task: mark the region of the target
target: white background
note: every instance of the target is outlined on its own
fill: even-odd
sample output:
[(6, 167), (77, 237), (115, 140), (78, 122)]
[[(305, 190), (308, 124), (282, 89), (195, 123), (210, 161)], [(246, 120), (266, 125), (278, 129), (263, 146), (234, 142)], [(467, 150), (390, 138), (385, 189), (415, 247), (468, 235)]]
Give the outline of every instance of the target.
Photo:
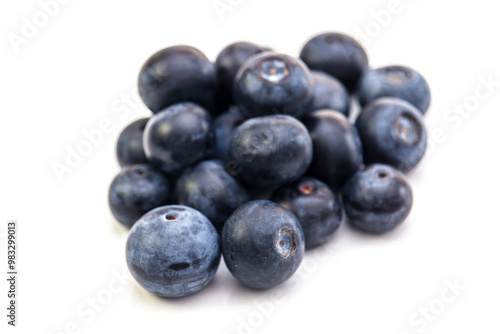
[[(491, 93), (478, 100), (475, 93), (488, 93), (481, 80), (500, 82), (499, 16), (492, 0), (460, 1), (400, 0), (397, 13), (384, 17), (383, 27), (373, 15), (390, 7), (391, 0), (341, 1), (320, 1), (221, 0), (231, 9), (220, 16), (213, 6), (213, 1), (119, 1), (73, 0), (64, 5), (36, 32), (15, 49), (8, 38), (22, 33), (25, 18), (32, 22), (42, 9), (36, 0), (2, 1), (0, 8), (1, 35), (0, 88), (0, 175), (1, 269), (5, 272), (5, 225), (10, 218), (19, 221), (19, 292), (18, 327), (8, 332), (33, 333), (322, 333), (499, 333), (500, 285), (499, 261), (500, 243), (498, 146), (500, 117), (500, 85), (491, 88)], [(127, 273), (124, 254), (127, 231), (112, 218), (107, 206), (107, 189), (118, 168), (113, 151), (120, 129), (133, 120), (150, 114), (143, 105), (135, 102), (136, 78), (142, 63), (156, 50), (175, 44), (195, 45), (213, 59), (226, 44), (245, 39), (296, 56), (304, 42), (315, 33), (333, 30), (352, 33), (369, 30), (370, 36), (363, 39), (373, 67), (404, 63), (423, 73), (431, 85), (434, 100), (425, 120), (431, 140), (429, 150), (421, 165), (409, 175), (414, 191), (414, 208), (406, 224), (386, 236), (372, 237), (359, 234), (344, 224), (328, 246), (307, 254), (299, 273), (290, 281), (274, 290), (261, 292), (242, 288), (222, 264), (213, 282), (199, 294), (181, 300), (164, 300), (153, 297), (125, 275), (121, 284), (114, 277)], [(64, 163), (68, 152), (86, 140), (84, 132), (98, 128), (103, 120), (113, 127), (60, 181), (53, 169), (54, 162)], [(1, 333), (6, 327), (6, 281), (0, 283)], [(446, 292), (447, 285), (460, 284), (459, 292)], [(431, 307), (427, 319), (421, 314)], [(90, 305), (96, 299), (96, 311)]]

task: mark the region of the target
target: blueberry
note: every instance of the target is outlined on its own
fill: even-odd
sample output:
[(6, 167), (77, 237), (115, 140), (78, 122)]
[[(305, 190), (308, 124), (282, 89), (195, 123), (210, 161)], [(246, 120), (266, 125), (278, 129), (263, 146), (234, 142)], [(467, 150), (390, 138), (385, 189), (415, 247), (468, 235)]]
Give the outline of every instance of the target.
[(246, 42), (238, 42), (230, 45), (223, 49), (218, 56), (215, 63), (219, 85), (219, 91), (218, 102), (220, 110), (224, 110), (228, 109), (230, 105), (235, 105), (232, 90), (234, 79), (238, 71), (244, 63), (247, 60), (252, 56), (262, 52), (268, 50), (252, 43)]
[(176, 173), (204, 158), (209, 153), (210, 141), (210, 129), (211, 117), (204, 109), (192, 103), (180, 103), (170, 107), (159, 113), (152, 116), (147, 125), (144, 134), (144, 147), (146, 156), (151, 163), (167, 173)]
[(300, 264), (305, 250), (304, 234), (298, 220), (290, 211), (275, 203), (268, 201), (253, 201), (245, 204), (234, 212), (224, 226), (222, 237), (222, 251), (225, 262), (230, 272), (243, 284), (252, 288), (261, 289), (266, 289), (274, 287), (284, 282), (292, 276)]
[(235, 106), (226, 112), (220, 115), (213, 121), (211, 129), (211, 144), (212, 156), (217, 159), (227, 162), (230, 160), (229, 153), (229, 145), (231, 136), (235, 128), (241, 124), (245, 120), (241, 114)]
[(358, 42), (352, 38), (343, 34), (330, 32), (318, 35), (314, 37), (306, 43), (301, 52), (300, 57), (307, 65), (312, 70), (317, 70), (325, 72), (340, 80), (349, 91), (353, 92), (359, 79), (362, 74), (368, 67), (368, 57), (362, 46)]
[(271, 198), (272, 201), (277, 203), (292, 211), (298, 219), (304, 232), (306, 249), (311, 249), (327, 242), (334, 234), (340, 226), (342, 218), (342, 207), (338, 197), (330, 190), (326, 184), (313, 178), (307, 177), (294, 183), (283, 186), (276, 191)]
[(359, 172), (351, 179), (347, 183), (343, 191), (343, 199), (346, 215), (350, 224), (354, 227), (362, 231), (373, 234), (381, 234), (389, 231), (393, 229), (405, 220), (411, 210), (413, 199), (411, 187), (403, 175), (396, 170), (386, 165), (374, 164)]
[(142, 118), (130, 124), (123, 130), (119, 136), (116, 148), (117, 159), (120, 166), (148, 163), (148, 161), (145, 155), (143, 147), (143, 135), (144, 129), (148, 121), (148, 118)]
[(213, 278), (219, 265), (220, 259), (220, 239), (215, 229), (208, 219), (195, 209), (183, 206), (174, 205), (161, 207), (147, 213), (133, 227), (128, 238), (126, 246), (126, 258), (129, 270), (138, 283), (146, 290), (161, 297), (180, 297), (190, 295), (204, 288)]
[(349, 93), (342, 83), (335, 78), (325, 73), (318, 71), (311, 71), (314, 81), (313, 99), (309, 110), (313, 111), (325, 109), (335, 110), (347, 116), (349, 115), (350, 106), (351, 102)]
[(167, 204), (169, 197), (169, 182), (166, 176), (149, 165), (141, 164), (124, 167), (111, 183), (108, 196), (109, 205), (112, 213), (119, 222), (130, 228), (142, 215), (155, 208)]
[(189, 206), (198, 210), (206, 216), (214, 225), (219, 232), (222, 231), (222, 227), (233, 211), (250, 199), (248, 194), (244, 187), (226, 171), (223, 162), (216, 160), (208, 160), (200, 163), (184, 172), (177, 182), (177, 191), (179, 204)]
[(214, 110), (217, 87), (217, 83), (215, 66), (208, 60), (204, 54), (195, 48), (188, 46), (179, 45), (167, 48), (159, 51), (150, 57), (143, 66), (139, 75), (139, 94), (146, 105), (152, 112), (156, 113), (176, 103), (188, 101), (199, 104), (209, 110)]
[(237, 164), (239, 174), (244, 181), (253, 186), (266, 187), (287, 183), (298, 179), (305, 173), (312, 159), (312, 142), (307, 130), (303, 124), (293, 117), (284, 115), (275, 115), (250, 119), (241, 124), (233, 133), (230, 144), (230, 156)]
[(233, 90), (234, 98), (242, 113), (246, 118), (275, 114), (284, 114), (299, 117), (307, 112), (312, 98), (313, 86), (313, 77), (303, 62), (290, 56), (271, 52), (265, 52), (250, 58), (240, 69), (235, 78)]
[(361, 143), (357, 132), (354, 126), (352, 126), (343, 114), (332, 110), (319, 110), (308, 115), (302, 120), (308, 129), (313, 142), (313, 150), (314, 154), (310, 169), (309, 174), (327, 183), (332, 189), (337, 190), (342, 187), (349, 177), (355, 174), (363, 163)]
[(391, 98), (381, 98), (364, 108), (355, 123), (359, 133), (363, 145), (365, 164), (382, 163), (390, 165), (404, 172), (407, 172), (416, 166), (420, 161), (425, 153), (427, 140), (426, 130), (422, 120), (422, 115), (414, 106), (407, 102), (399, 99)]
[(373, 70), (367, 71), (360, 81), (357, 94), (360, 102), (362, 106), (366, 106), (375, 100), (382, 97), (393, 97), (402, 99), (412, 104), (416, 107), (424, 114), (428, 109), (431, 97), (429, 87), (426, 81), (421, 74), (410, 68), (403, 66), (389, 66)]

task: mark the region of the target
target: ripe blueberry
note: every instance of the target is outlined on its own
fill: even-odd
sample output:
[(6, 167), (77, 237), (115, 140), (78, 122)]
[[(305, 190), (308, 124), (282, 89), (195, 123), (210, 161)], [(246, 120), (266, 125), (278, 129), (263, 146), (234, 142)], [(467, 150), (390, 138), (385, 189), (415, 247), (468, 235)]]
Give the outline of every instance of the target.
[(161, 207), (147, 213), (133, 227), (128, 238), (126, 246), (126, 258), (129, 270), (138, 283), (146, 290), (161, 297), (180, 297), (192, 294), (200, 290), (210, 282), (215, 274), (220, 261), (220, 239), (215, 229), (208, 219), (195, 209), (183, 206), (174, 205)]
[(352, 178), (347, 183), (343, 191), (343, 199), (346, 215), (350, 224), (354, 227), (362, 231), (373, 234), (381, 234), (389, 231), (393, 229), (405, 220), (411, 210), (413, 198), (411, 187), (403, 175), (396, 170), (386, 165), (374, 164), (359, 172)]
[(312, 98), (313, 86), (313, 79), (310, 72), (301, 60), (286, 55), (270, 52), (265, 52), (254, 56), (245, 62), (238, 72), (234, 81), (233, 94), (241, 113), (247, 118), (275, 114), (284, 114), (299, 117), (307, 112)]
[(360, 81), (357, 94), (360, 102), (362, 106), (366, 106), (378, 98), (385, 97), (393, 97), (402, 99), (412, 104), (416, 107), (424, 114), (427, 110), (429, 106), (431, 97), (429, 87), (426, 81), (421, 74), (410, 68), (403, 66), (390, 66), (368, 71), (367, 71)]
[(311, 162), (313, 152), (311, 139), (307, 130), (303, 124), (291, 116), (277, 115), (254, 118), (247, 120), (233, 132), (230, 144), (230, 157), (237, 163), (240, 170), (239, 174), (244, 181), (253, 186), (266, 187), (287, 183), (298, 179), (305, 173)]
[(148, 165), (140, 164), (140, 165), (125, 166), (112, 182), (109, 190), (108, 199), (111, 211), (117, 220), (125, 226), (130, 227), (144, 214), (157, 207), (167, 204), (169, 197), (169, 182), (166, 176), (159, 171)]
[(381, 98), (364, 108), (355, 123), (359, 133), (363, 145), (365, 164), (382, 163), (390, 165), (404, 172), (407, 172), (416, 166), (424, 156), (427, 142), (426, 130), (423, 123), (421, 112), (408, 102), (399, 99), (391, 98)]
[(366, 53), (360, 44), (352, 38), (343, 34), (330, 32), (318, 35), (314, 37), (306, 43), (301, 52), (300, 57), (307, 65), (312, 70), (317, 70), (325, 72), (333, 76), (343, 83), (346, 88), (352, 93), (361, 75), (368, 67), (368, 58)]
[(195, 48), (188, 46), (179, 45), (167, 48), (159, 51), (150, 57), (143, 66), (139, 75), (139, 94), (146, 105), (152, 112), (156, 113), (176, 103), (188, 101), (199, 104), (209, 110), (214, 110), (217, 85), (215, 66), (208, 60), (204, 54)]
[(210, 127), (211, 117), (204, 109), (193, 103), (179, 103), (168, 108), (157, 114), (153, 115), (147, 124), (144, 134), (144, 147), (146, 155), (150, 163), (168, 173), (176, 173), (204, 158), (209, 153), (210, 139)]
[(342, 207), (339, 198), (329, 189), (327, 185), (320, 181), (309, 177), (307, 177), (291, 184), (285, 185), (276, 190), (270, 200), (277, 203), (292, 211), (298, 219), (304, 232), (306, 249), (311, 249), (325, 243), (334, 235), (341, 223), (342, 217)]
[(222, 251), (225, 262), (230, 272), (241, 282), (247, 286), (258, 289), (266, 289), (274, 287), (284, 282), (292, 276), (301, 262), (305, 248), (304, 235), (298, 220), (290, 211), (275, 203), (268, 201), (253, 201), (245, 204), (234, 212), (224, 226), (222, 237)]

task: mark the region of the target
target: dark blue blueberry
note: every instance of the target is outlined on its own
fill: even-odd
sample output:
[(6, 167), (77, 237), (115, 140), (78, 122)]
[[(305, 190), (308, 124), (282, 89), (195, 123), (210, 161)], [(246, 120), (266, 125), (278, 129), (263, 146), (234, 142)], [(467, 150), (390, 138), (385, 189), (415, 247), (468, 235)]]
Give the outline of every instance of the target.
[(284, 282), (292, 276), (300, 264), (305, 250), (304, 234), (298, 220), (290, 211), (275, 203), (268, 201), (253, 201), (245, 204), (234, 212), (224, 226), (222, 237), (222, 251), (225, 262), (230, 272), (243, 284), (252, 288), (261, 289), (266, 289), (274, 287)]
[(362, 231), (373, 234), (381, 234), (389, 231), (393, 229), (405, 220), (411, 210), (413, 199), (411, 187), (403, 175), (396, 170), (386, 165), (376, 164), (368, 167), (364, 170), (360, 171), (346, 183), (343, 192), (343, 199), (346, 215), (350, 224), (354, 227)]
[(229, 154), (229, 147), (231, 136), (235, 128), (239, 126), (245, 120), (236, 107), (233, 107), (228, 111), (220, 115), (213, 121), (211, 129), (211, 144), (212, 156), (217, 159), (221, 160), (228, 163), (230, 159)]
[(330, 190), (326, 184), (313, 178), (307, 177), (294, 183), (283, 186), (276, 191), (271, 198), (272, 201), (277, 203), (292, 211), (298, 219), (304, 232), (306, 249), (311, 249), (325, 243), (330, 240), (341, 224), (342, 218), (342, 207), (338, 197)]
[(318, 71), (311, 71), (314, 81), (313, 99), (309, 110), (313, 111), (325, 109), (334, 110), (343, 114), (347, 117), (349, 114), (351, 101), (349, 93), (339, 80), (325, 73)]
[(140, 165), (125, 166), (112, 182), (109, 191), (108, 198), (110, 209), (117, 220), (125, 226), (130, 227), (143, 215), (149, 211), (162, 205), (167, 204), (170, 192), (169, 187), (169, 182), (166, 176), (159, 171), (148, 165), (140, 164)]
[(407, 172), (416, 166), (423, 157), (426, 149), (427, 139), (426, 130), (422, 120), (422, 116), (421, 112), (408, 102), (399, 99), (391, 98), (381, 98), (364, 108), (357, 120), (356, 125), (363, 145), (365, 164), (382, 163), (390, 165), (404, 172)]
[(352, 38), (343, 34), (330, 32), (318, 35), (313, 38), (306, 43), (301, 52), (300, 57), (307, 65), (312, 70), (317, 70), (325, 72), (333, 76), (343, 83), (346, 88), (352, 93), (360, 77), (364, 71), (368, 69), (368, 57), (362, 46), (358, 42)]
[(246, 42), (238, 42), (230, 45), (223, 49), (218, 56), (215, 63), (219, 85), (218, 106), (220, 110), (227, 110), (229, 106), (234, 105), (233, 93), (232, 91), (234, 79), (238, 71), (244, 63), (247, 60), (252, 56), (262, 52), (268, 50), (252, 43)]
[(211, 117), (204, 109), (192, 103), (181, 103), (172, 106), (157, 114), (153, 115), (147, 124), (144, 134), (144, 147), (146, 156), (151, 163), (167, 173), (176, 173), (204, 158), (209, 153), (210, 141), (210, 129)]
[(145, 155), (143, 147), (143, 133), (149, 118), (142, 118), (130, 124), (123, 130), (119, 136), (116, 148), (117, 159), (120, 166), (149, 163)]
[(196, 210), (185, 206), (172, 205), (161, 207), (147, 213), (133, 227), (128, 238), (126, 246), (126, 258), (129, 270), (138, 283), (146, 290), (161, 297), (180, 297), (190, 295), (204, 288), (213, 278), (219, 265), (220, 259), (220, 239), (215, 229), (208, 219)]
[(235, 79), (233, 90), (234, 98), (242, 113), (246, 118), (275, 114), (284, 114), (299, 117), (307, 112), (312, 98), (313, 86), (313, 77), (303, 62), (290, 56), (271, 52), (265, 52), (250, 58), (240, 69)]
[(393, 97), (402, 99), (412, 104), (416, 107), (424, 114), (428, 109), (431, 98), (429, 86), (421, 74), (410, 68), (403, 66), (389, 66), (373, 70), (367, 71), (360, 81), (357, 94), (361, 105), (365, 106), (377, 99), (383, 97)]
[(148, 59), (141, 69), (139, 76), (139, 93), (146, 106), (155, 113), (156, 113), (174, 104), (187, 101), (196, 103), (210, 110), (214, 110), (217, 88), (217, 83), (215, 66), (206, 57), (203, 53), (193, 47), (180, 45), (167, 48), (156, 53)]
[(200, 163), (184, 172), (177, 182), (177, 187), (178, 203), (195, 208), (205, 215), (213, 224), (220, 233), (225, 222), (233, 212), (233, 211), (246, 202), (251, 199), (244, 187), (226, 171), (223, 162), (216, 160), (208, 160)]
[(287, 183), (298, 179), (305, 173), (311, 162), (313, 152), (311, 139), (307, 130), (303, 124), (293, 117), (284, 115), (276, 115), (254, 118), (246, 121), (233, 132), (230, 144), (230, 156), (237, 164), (239, 174), (244, 181), (253, 186), (266, 187)]
[(313, 150), (314, 154), (310, 169), (309, 174), (327, 183), (332, 189), (336, 190), (340, 189), (347, 180), (358, 171), (363, 162), (363, 157), (360, 139), (355, 127), (351, 125), (344, 115), (338, 112), (330, 110), (319, 110), (308, 115), (302, 120), (308, 129), (313, 142)]

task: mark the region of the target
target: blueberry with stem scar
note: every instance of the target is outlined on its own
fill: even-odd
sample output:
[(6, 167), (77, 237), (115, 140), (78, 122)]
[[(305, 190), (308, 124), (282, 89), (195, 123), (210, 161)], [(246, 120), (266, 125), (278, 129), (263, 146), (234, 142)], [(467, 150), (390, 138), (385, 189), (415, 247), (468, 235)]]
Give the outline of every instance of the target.
[(304, 235), (298, 219), (288, 210), (273, 202), (260, 200), (246, 203), (234, 212), (224, 226), (222, 237), (222, 251), (225, 262), (229, 270), (241, 283), (252, 288), (261, 289), (266, 289), (274, 287), (286, 281), (294, 274), (301, 262), (305, 249)]

